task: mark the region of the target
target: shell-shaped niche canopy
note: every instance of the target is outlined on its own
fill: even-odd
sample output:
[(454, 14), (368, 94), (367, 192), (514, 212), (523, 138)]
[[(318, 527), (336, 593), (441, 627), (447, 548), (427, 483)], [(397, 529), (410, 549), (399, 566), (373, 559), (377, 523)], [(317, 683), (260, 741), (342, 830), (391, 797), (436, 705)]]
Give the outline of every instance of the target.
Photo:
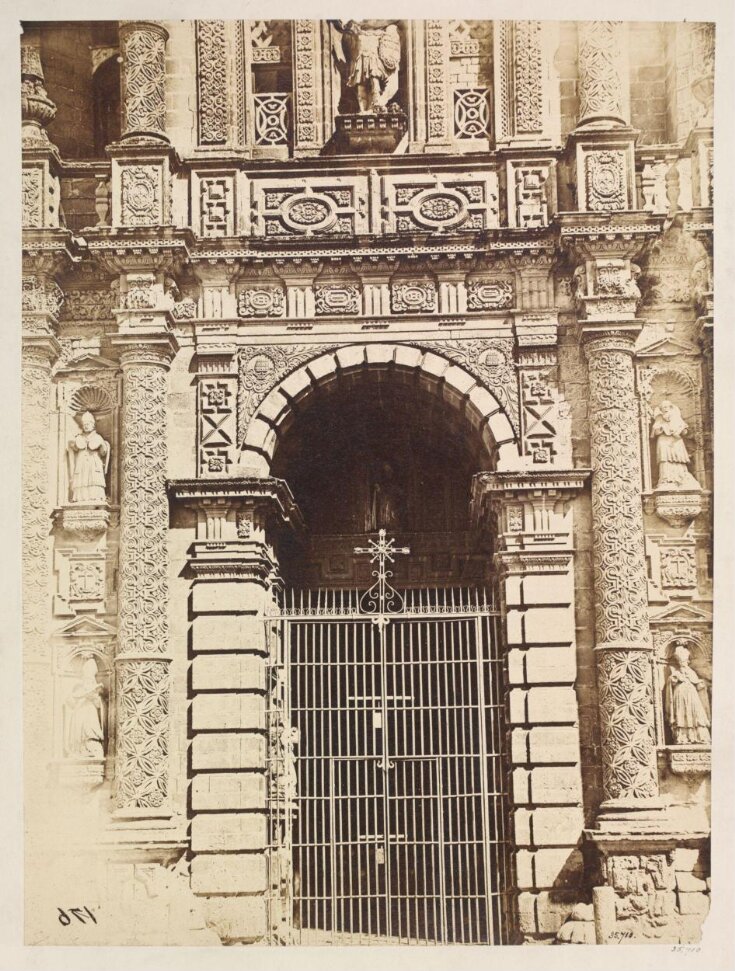
[(104, 389), (94, 386), (83, 386), (74, 392), (70, 400), (71, 409), (76, 416), (88, 411), (97, 416), (111, 412), (113, 404), (109, 395)]

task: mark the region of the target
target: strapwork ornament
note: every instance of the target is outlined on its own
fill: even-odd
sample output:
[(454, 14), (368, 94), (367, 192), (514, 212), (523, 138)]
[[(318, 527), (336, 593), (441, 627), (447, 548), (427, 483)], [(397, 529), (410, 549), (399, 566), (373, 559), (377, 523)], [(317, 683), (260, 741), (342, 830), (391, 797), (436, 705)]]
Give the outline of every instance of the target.
[(393, 571), (389, 569), (389, 564), (394, 564), (396, 554), (409, 555), (410, 547), (397, 547), (394, 538), (386, 539), (386, 529), (380, 529), (378, 533), (378, 541), (370, 539), (368, 547), (354, 547), (354, 553), (358, 555), (370, 555), (372, 564), (377, 564), (371, 572), (376, 581), (360, 598), (359, 604), (360, 610), (367, 614), (371, 614), (373, 623), (382, 628), (389, 623), (390, 616), (400, 613), (405, 607), (404, 597), (391, 585), (390, 580), (393, 576)]

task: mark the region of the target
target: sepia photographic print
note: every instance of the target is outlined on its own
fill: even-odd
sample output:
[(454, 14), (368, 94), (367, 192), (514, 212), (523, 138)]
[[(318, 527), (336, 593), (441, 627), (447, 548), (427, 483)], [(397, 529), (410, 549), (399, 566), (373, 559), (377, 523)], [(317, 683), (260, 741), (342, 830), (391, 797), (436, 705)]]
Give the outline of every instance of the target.
[(452, 19), (427, 19), (431, 11), (371, 20), (353, 3), (336, 19), (174, 19), (48, 19), (19, 16), (22, 147), (22, 596), (25, 945), (278, 946), (560, 945), (665, 945), (689, 954), (706, 939), (719, 835), (711, 832), (712, 719), (732, 704), (727, 683), (714, 687), (713, 635), (714, 395), (714, 98), (719, 25), (708, 19), (578, 20), (550, 6), (545, 19)]

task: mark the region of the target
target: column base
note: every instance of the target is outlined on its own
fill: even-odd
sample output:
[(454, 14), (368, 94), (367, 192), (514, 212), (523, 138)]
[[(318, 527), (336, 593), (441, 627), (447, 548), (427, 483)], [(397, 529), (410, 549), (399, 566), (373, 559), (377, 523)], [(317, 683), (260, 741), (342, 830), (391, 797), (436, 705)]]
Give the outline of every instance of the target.
[(633, 803), (625, 800), (605, 800), (599, 808), (594, 831), (622, 835), (635, 835), (665, 832), (670, 823), (664, 811), (668, 806), (668, 802), (660, 797), (637, 800)]

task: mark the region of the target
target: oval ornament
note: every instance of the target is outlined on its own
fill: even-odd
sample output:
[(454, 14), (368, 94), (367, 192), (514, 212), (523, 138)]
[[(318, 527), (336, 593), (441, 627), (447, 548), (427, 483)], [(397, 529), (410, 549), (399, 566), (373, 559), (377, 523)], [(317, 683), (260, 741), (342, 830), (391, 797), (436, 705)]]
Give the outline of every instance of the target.
[(418, 194), (414, 200), (413, 211), (416, 222), (429, 229), (447, 229), (457, 227), (464, 223), (468, 216), (467, 201), (462, 194), (456, 191), (447, 189), (428, 189)]
[(322, 232), (328, 230), (334, 223), (336, 219), (335, 206), (328, 196), (308, 194), (303, 193), (292, 197), (284, 203), (282, 211), (282, 220), (287, 227), (296, 232), (307, 233)]

